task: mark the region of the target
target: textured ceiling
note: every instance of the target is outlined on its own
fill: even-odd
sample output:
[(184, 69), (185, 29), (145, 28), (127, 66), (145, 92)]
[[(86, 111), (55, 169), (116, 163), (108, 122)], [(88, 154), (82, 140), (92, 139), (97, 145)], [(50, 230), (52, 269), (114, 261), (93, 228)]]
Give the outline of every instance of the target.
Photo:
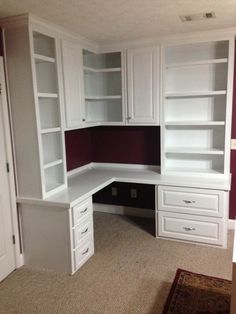
[[(209, 30), (236, 26), (236, 0), (0, 0), (0, 17), (5, 17), (29, 12), (40, 17), (62, 26), (87, 38), (99, 42), (103, 42), (110, 43), (114, 41), (123, 41), (143, 38), (146, 37), (151, 38), (157, 36), (194, 31)], [(207, 12), (215, 11), (216, 15), (216, 19), (188, 22), (180, 22), (179, 15)]]

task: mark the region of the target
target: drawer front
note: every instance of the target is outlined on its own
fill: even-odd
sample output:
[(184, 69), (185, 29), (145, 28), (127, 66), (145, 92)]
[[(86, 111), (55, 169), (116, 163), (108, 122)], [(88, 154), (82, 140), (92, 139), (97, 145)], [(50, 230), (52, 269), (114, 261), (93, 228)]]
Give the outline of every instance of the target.
[(178, 214), (169, 212), (160, 211), (158, 214), (158, 230), (157, 235), (174, 239), (179, 239), (187, 241), (191, 241), (204, 243), (218, 245), (223, 245), (224, 233), (226, 233), (224, 226), (224, 219), (220, 218), (193, 216), (195, 215), (190, 215)]
[(78, 247), (81, 242), (85, 239), (85, 237), (92, 233), (93, 233), (93, 217), (94, 216), (90, 215), (89, 216), (82, 220), (80, 224), (73, 229), (73, 236), (74, 244), (74, 248)]
[(74, 251), (74, 259), (75, 271), (79, 269), (94, 253), (94, 246), (93, 235), (91, 235), (87, 237), (86, 240), (81, 243), (79, 247), (75, 250)]
[(161, 210), (175, 212), (208, 216), (219, 217), (224, 217), (224, 207), (227, 207), (226, 200), (226, 196), (227, 192), (222, 191), (208, 190), (202, 189), (182, 188), (178, 187), (158, 186), (158, 210)]
[(81, 203), (80, 203), (72, 208), (73, 223), (73, 227), (74, 226), (78, 225), (81, 221), (81, 219), (87, 215), (92, 213), (92, 198), (90, 198), (85, 201)]

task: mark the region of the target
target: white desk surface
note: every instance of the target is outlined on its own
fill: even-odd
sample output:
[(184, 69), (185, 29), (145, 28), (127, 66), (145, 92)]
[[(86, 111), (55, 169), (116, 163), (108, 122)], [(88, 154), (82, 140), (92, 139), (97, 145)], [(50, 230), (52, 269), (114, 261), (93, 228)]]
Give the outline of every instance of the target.
[(77, 173), (72, 175), (68, 178), (68, 188), (67, 188), (44, 200), (37, 200), (21, 198), (17, 198), (19, 203), (31, 203), (44, 205), (48, 205), (66, 208), (73, 206), (77, 203), (82, 201), (89, 197), (114, 181), (121, 182), (137, 183), (157, 185), (164, 185), (188, 187), (213, 189), (228, 190), (230, 189), (230, 179), (203, 178), (199, 177), (177, 176), (166, 176), (162, 175), (155, 170), (133, 169), (118, 167), (120, 168), (112, 167), (104, 167), (94, 166), (89, 169)]

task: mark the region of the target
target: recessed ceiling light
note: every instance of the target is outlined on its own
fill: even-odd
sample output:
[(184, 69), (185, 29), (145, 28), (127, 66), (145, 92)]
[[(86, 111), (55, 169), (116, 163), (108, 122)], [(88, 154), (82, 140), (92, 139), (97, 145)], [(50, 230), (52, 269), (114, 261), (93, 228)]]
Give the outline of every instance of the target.
[(216, 17), (215, 12), (207, 12), (205, 13), (194, 14), (188, 15), (181, 15), (180, 18), (182, 22), (187, 22), (201, 20), (214, 18)]

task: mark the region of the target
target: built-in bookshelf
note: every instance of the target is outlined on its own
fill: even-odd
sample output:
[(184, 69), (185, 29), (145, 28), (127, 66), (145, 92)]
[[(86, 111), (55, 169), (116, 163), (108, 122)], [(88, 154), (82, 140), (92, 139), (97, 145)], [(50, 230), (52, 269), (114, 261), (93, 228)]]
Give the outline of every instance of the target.
[(42, 159), (41, 163), (44, 186), (43, 184), (44, 196), (48, 195), (61, 186), (65, 185), (63, 146), (63, 137), (61, 119), (58, 80), (56, 54), (55, 39), (53, 38), (37, 32), (33, 32), (33, 54), (37, 86), (37, 99), (36, 106), (38, 106), (39, 120), (39, 127), (38, 125), (42, 155)]
[(162, 172), (172, 174), (176, 173), (219, 174), (226, 174), (229, 165), (225, 155), (228, 148), (229, 137), (226, 131), (226, 118), (227, 110), (231, 110), (227, 106), (228, 93), (227, 86), (228, 79), (229, 41), (218, 41), (190, 44), (186, 44), (175, 46), (166, 46), (164, 50), (164, 57), (165, 61), (163, 66), (164, 80), (162, 124)]
[(123, 122), (123, 108), (122, 81), (122, 56), (121, 52), (95, 53), (85, 50), (83, 50), (83, 64), (84, 76), (86, 119), (87, 122)]

